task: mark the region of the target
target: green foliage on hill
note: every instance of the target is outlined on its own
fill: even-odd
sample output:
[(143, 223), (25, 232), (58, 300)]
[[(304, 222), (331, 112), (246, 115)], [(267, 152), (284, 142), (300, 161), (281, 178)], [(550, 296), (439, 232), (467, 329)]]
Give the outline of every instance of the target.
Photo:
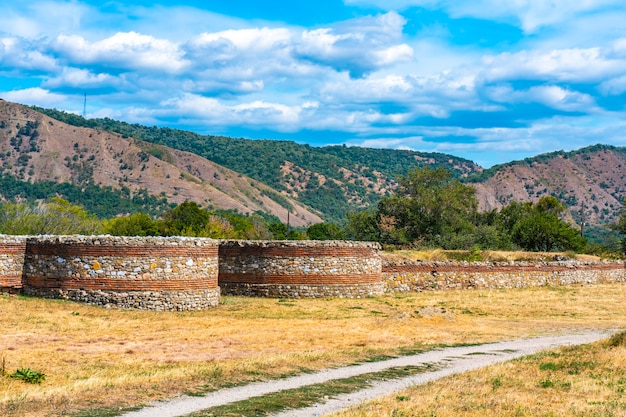
[(102, 229), (102, 223), (96, 216), (88, 212), (82, 207), (71, 204), (66, 200), (57, 197), (43, 204), (6, 203), (0, 207), (0, 233), (14, 235), (29, 235), (52, 234), (62, 235), (75, 234), (91, 235), (101, 233)]
[[(326, 220), (340, 222), (345, 219), (346, 212), (377, 203), (381, 197), (379, 185), (389, 188), (395, 184), (395, 179), (412, 168), (427, 165), (446, 167), (452, 171), (454, 176), (461, 176), (474, 167), (470, 161), (442, 154), (428, 154), (404, 150), (376, 149), (339, 146), (315, 147), (290, 141), (252, 140), (219, 136), (201, 135), (191, 132), (166, 128), (150, 127), (116, 121), (108, 118), (100, 119), (85, 119), (79, 116), (59, 111), (33, 107), (38, 111), (68, 124), (115, 132), (125, 136), (194, 153), (266, 184), (278, 191), (296, 195), (299, 201), (321, 212)], [(465, 167), (457, 170), (456, 165)]]
[(522, 249), (530, 251), (545, 251), (582, 250), (586, 243), (576, 230), (560, 218), (566, 208), (553, 196), (544, 196), (536, 203), (524, 203), (514, 202), (499, 211), (479, 213), (473, 188), (452, 177), (451, 173), (442, 168), (433, 169), (425, 167), (411, 170), (406, 176), (400, 178), (400, 187), (391, 195), (383, 198), (379, 203), (376, 211), (370, 210), (349, 214), (346, 235), (361, 240), (375, 240), (381, 243), (404, 247), (436, 247), (446, 249), (492, 249), (501, 250)]
[(0, 171), (0, 194), (6, 201), (22, 201), (33, 202), (48, 199), (54, 196), (59, 196), (74, 204), (79, 204), (91, 213), (95, 214), (100, 218), (107, 218), (122, 214), (137, 212), (144, 212), (154, 216), (159, 214), (171, 206), (166, 198), (149, 195), (145, 190), (133, 193), (127, 188), (117, 189), (108, 186), (104, 187), (91, 184), (80, 186), (68, 183), (58, 183), (50, 181), (45, 181), (33, 183), (18, 180), (14, 176)]

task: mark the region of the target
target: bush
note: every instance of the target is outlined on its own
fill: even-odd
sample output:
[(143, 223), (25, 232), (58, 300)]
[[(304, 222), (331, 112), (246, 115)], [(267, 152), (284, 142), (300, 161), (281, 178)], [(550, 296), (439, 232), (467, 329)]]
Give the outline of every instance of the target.
[(45, 378), (45, 374), (41, 372), (27, 368), (21, 368), (16, 370), (13, 374), (9, 375), (11, 378), (18, 379), (22, 380), (28, 383), (35, 384), (40, 384)]

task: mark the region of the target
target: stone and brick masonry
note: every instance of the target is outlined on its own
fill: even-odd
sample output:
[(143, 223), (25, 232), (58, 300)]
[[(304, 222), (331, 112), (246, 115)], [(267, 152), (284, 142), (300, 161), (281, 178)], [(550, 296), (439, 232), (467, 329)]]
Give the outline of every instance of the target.
[(28, 295), (68, 299), (92, 304), (154, 310), (199, 310), (218, 305), (221, 293), (217, 284), (218, 268), (218, 241), (209, 239), (117, 237), (105, 236), (86, 237), (82, 236), (44, 236), (28, 238), (26, 242), (23, 275), (23, 292)]
[(199, 310), (218, 305), (221, 294), (265, 297), (292, 298), (336, 297), (355, 298), (381, 295), (390, 292), (483, 288), (487, 289), (626, 282), (626, 269), (623, 261), (589, 262), (574, 261), (485, 263), (481, 262), (398, 262), (381, 260), (379, 244), (364, 242), (330, 241), (223, 241), (195, 238), (154, 238), (95, 236), (42, 236), (36, 237), (0, 236), (0, 292), (22, 291), (27, 294), (48, 297), (64, 298), (97, 305), (156, 310)]
[(365, 242), (331, 241), (225, 241), (220, 244), (219, 255), (220, 260), (219, 283), (223, 294), (236, 295), (287, 298), (306, 298), (329, 297), (359, 298), (384, 294), (384, 285), (381, 278), (381, 259), (379, 253), (380, 247), (377, 243)]

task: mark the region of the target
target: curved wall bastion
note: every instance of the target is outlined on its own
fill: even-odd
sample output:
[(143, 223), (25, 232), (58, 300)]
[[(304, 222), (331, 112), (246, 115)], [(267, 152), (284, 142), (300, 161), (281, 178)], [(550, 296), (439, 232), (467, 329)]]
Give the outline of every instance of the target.
[(155, 238), (96, 236), (41, 236), (28, 238), (26, 242), (22, 281), (24, 294), (53, 298), (62, 298), (98, 305), (155, 310), (199, 310), (218, 305), (220, 298), (220, 290), (217, 284), (218, 270), (218, 241), (210, 239), (172, 238)]
[(219, 250), (219, 284), (224, 295), (236, 295), (287, 298), (307, 298), (330, 297), (359, 298), (384, 294), (385, 289), (381, 274), (382, 265), (379, 253), (380, 247), (379, 243), (340, 241), (238, 241), (222, 241)]
[(483, 288), (490, 289), (611, 283), (626, 283), (626, 265), (624, 261), (597, 261), (589, 262), (572, 260), (548, 262), (457, 262), (397, 261), (381, 257), (378, 243), (341, 241), (222, 241), (200, 238), (170, 237), (50, 236), (0, 236), (0, 293), (23, 293), (36, 296), (60, 298), (104, 306), (156, 310), (202, 310), (219, 305), (220, 294), (265, 297), (289, 298), (341, 297), (356, 298), (381, 295), (392, 292), (410, 292)]

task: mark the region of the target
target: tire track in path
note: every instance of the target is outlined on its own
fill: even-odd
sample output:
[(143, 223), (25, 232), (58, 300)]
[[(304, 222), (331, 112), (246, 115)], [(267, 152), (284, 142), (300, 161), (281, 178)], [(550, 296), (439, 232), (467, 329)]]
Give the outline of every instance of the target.
[(181, 396), (168, 401), (159, 402), (137, 411), (125, 413), (120, 417), (179, 417), (210, 408), (290, 389), (295, 389), (336, 379), (348, 378), (367, 373), (380, 372), (393, 367), (416, 366), (431, 364), (437, 365), (438, 369), (394, 380), (372, 382), (371, 386), (362, 390), (337, 396), (310, 407), (296, 410), (288, 410), (272, 417), (312, 417), (338, 411), (366, 401), (398, 391), (413, 385), (423, 384), (440, 378), (521, 357), (540, 351), (557, 347), (591, 343), (608, 337), (610, 332), (594, 331), (566, 335), (531, 338), (469, 346), (437, 349), (414, 355), (400, 357), (378, 362), (371, 362), (316, 372), (283, 379), (252, 383), (242, 386), (218, 390), (201, 397)]

